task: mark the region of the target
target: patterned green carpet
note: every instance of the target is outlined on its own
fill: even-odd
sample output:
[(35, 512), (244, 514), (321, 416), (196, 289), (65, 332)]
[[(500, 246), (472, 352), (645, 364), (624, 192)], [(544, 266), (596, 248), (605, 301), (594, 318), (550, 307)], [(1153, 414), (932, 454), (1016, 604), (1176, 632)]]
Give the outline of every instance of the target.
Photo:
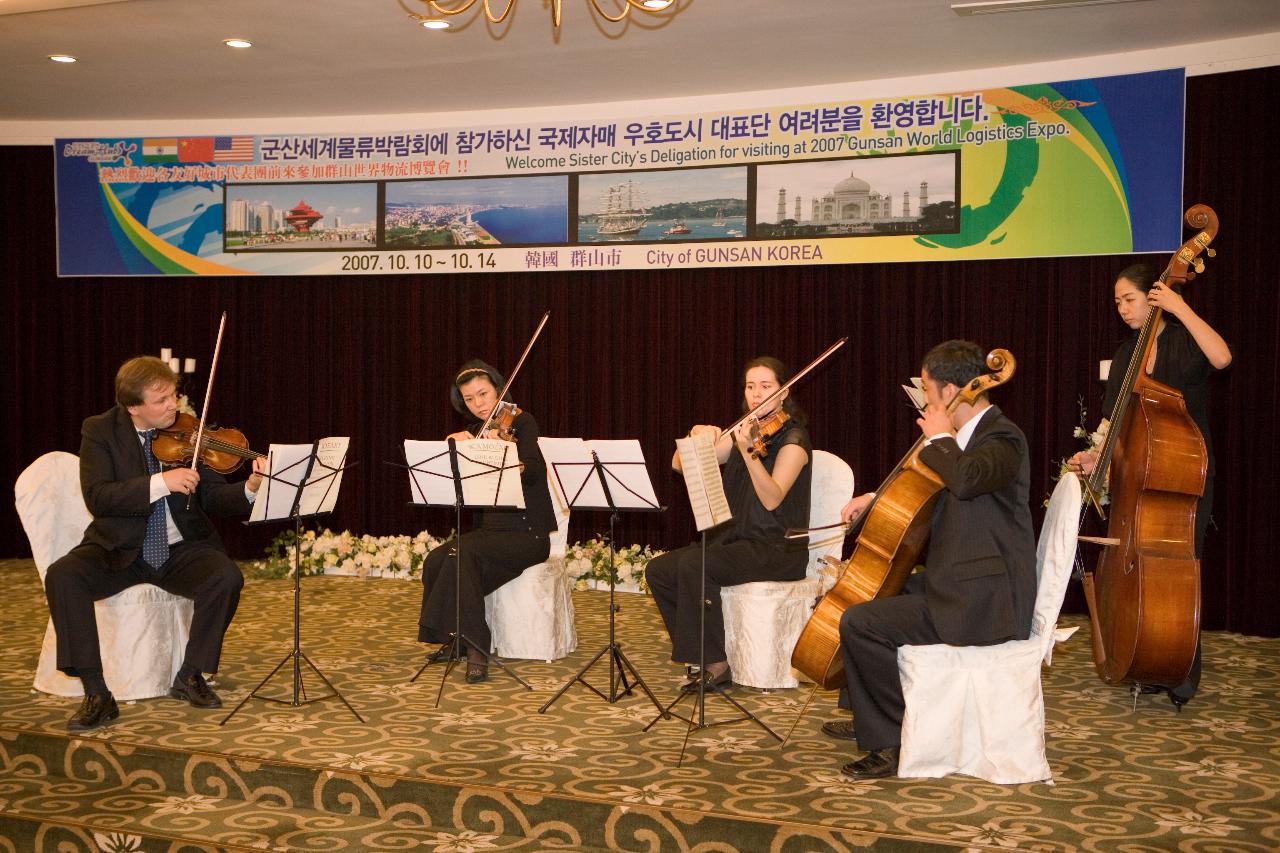
[[(1280, 849), (1280, 641), (1213, 633), (1205, 636), (1206, 681), (1201, 695), (1179, 715), (1167, 701), (1144, 695), (1135, 712), (1128, 692), (1102, 684), (1093, 673), (1086, 628), (1059, 649), (1045, 677), (1049, 757), (1057, 784), (1001, 787), (970, 778), (855, 783), (841, 778), (839, 768), (854, 752), (818, 731), (834, 707), (834, 694), (819, 693), (797, 725), (807, 688), (765, 694), (738, 688), (732, 694), (779, 733), (795, 732), (783, 747), (746, 722), (693, 732), (682, 767), (675, 767), (687, 730), (676, 720), (641, 731), (657, 712), (640, 691), (612, 706), (578, 684), (544, 715), (537, 708), (607, 641), (607, 592), (575, 592), (580, 650), (560, 662), (514, 662), (531, 693), (496, 671), (484, 685), (466, 685), (456, 669), (435, 708), (442, 666), (409, 683), (425, 652), (414, 640), (420, 585), (406, 581), (325, 577), (304, 578), (302, 648), (368, 721), (363, 725), (335, 698), (299, 709), (254, 699), (228, 723), (170, 698), (125, 705), (118, 723), (87, 736), (69, 737), (63, 726), (77, 702), (33, 693), (30, 686), (48, 612), (31, 561), (0, 561), (0, 580), (7, 592), (0, 628), (0, 851), (192, 850), (435, 851), (543, 850), (732, 851), (907, 850), (1148, 851), (1263, 851)], [(215, 685), (230, 708), (291, 648), (292, 582), (249, 581)], [(651, 600), (622, 595), (618, 639), (660, 700), (673, 698), (683, 671), (666, 661), (665, 637)], [(708, 721), (730, 717), (729, 706), (711, 701)], [(591, 681), (607, 691), (607, 668), (596, 667)], [(270, 694), (287, 697), (290, 683), (280, 677)], [(326, 692), (320, 682), (307, 680), (310, 695)]]

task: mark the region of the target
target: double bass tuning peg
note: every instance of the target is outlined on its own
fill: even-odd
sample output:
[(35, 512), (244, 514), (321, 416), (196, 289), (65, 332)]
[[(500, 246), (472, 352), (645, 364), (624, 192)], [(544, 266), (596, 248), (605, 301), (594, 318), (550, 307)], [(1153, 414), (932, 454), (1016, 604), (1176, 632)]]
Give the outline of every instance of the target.
[(1206, 252), (1207, 256), (1211, 258), (1215, 258), (1217, 254), (1216, 249), (1212, 247), (1207, 247)]
[(1203, 274), (1205, 269), (1205, 264), (1203, 260), (1197, 257), (1193, 264), (1194, 269), (1197, 274)]

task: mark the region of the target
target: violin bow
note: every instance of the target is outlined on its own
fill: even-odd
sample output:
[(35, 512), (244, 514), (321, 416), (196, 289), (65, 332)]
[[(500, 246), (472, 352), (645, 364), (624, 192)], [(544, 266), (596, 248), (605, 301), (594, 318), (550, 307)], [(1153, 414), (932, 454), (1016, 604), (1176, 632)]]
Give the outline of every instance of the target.
[(755, 417), (760, 410), (767, 406), (830, 356), (847, 342), (847, 336), (839, 339), (831, 345), (804, 368), (798, 372), (789, 380), (763, 400), (755, 407), (742, 416), (722, 432), (722, 434), (732, 433), (739, 425), (750, 418)]
[(497, 404), (486, 419), (477, 433), (477, 437), (482, 437), (490, 428), (495, 418), (502, 408), (504, 399), (516, 376), (519, 372), (524, 362), (547, 322), (550, 315), (549, 309), (543, 315), (515, 366), (499, 391)]
[[(204, 430), (221, 347), (227, 316), (225, 310), (221, 315), (206, 391), (197, 428), (191, 465), (191, 470), (197, 470)], [(188, 496), (187, 509), (190, 509), (195, 492), (194, 489)]]

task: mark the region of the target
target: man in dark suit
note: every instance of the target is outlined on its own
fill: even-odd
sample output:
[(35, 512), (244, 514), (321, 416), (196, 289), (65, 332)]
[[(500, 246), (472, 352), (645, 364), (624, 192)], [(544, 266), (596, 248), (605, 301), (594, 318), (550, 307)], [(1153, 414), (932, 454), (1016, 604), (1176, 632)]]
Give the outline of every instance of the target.
[(71, 732), (89, 731), (116, 719), (120, 713), (103, 675), (94, 603), (143, 582), (194, 600), (194, 612), (184, 662), (169, 693), (197, 707), (218, 707), (222, 704), (201, 673), (217, 671), (224, 634), (237, 608), (243, 578), (237, 565), (229, 558), (206, 513), (221, 515), (247, 514), (261, 481), (262, 460), (255, 460), (254, 471), (244, 484), (230, 484), (206, 467), (163, 470), (150, 449), (155, 430), (170, 427), (177, 416), (176, 376), (165, 362), (153, 357), (139, 357), (122, 364), (115, 379), (116, 407), (83, 421), (80, 454), (81, 488), (92, 519), (81, 543), (49, 567), (44, 586), (57, 636), (57, 668), (82, 681), (86, 698), (67, 725)]
[[(974, 403), (960, 403), (951, 414), (946, 410), (964, 385), (986, 370), (982, 350), (968, 341), (948, 341), (933, 348), (924, 358), (921, 374), (928, 406), (917, 422), (928, 441), (918, 456), (945, 484), (934, 511), (925, 570), (912, 576), (902, 596), (872, 600), (845, 610), (840, 623), (841, 644), (853, 722), (828, 722), (822, 729), (831, 736), (855, 739), (867, 755), (844, 766), (842, 773), (858, 780), (896, 775), (904, 704), (897, 664), (898, 646), (944, 643), (955, 645), (988, 645), (1029, 636), (1036, 592), (1035, 544), (1029, 508), (1029, 461), (1025, 435), (982, 394)], [(865, 495), (852, 499), (843, 512), (847, 520), (858, 517), (875, 495)]]

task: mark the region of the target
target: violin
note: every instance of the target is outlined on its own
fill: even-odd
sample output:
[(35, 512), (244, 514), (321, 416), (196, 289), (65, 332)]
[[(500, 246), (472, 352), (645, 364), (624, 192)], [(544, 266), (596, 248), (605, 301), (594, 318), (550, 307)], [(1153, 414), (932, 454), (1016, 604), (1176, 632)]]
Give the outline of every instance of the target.
[(488, 429), (497, 431), (497, 438), (504, 441), (514, 441), (516, 437), (516, 431), (514, 427), (514, 420), (524, 412), (515, 403), (507, 401), (500, 401), (495, 410), (490, 416)]
[[(232, 473), (247, 459), (261, 458), (264, 454), (248, 449), (248, 441), (242, 432), (233, 428), (218, 428), (205, 424), (199, 454), (200, 463), (222, 475)], [(157, 430), (152, 445), (152, 452), (161, 463), (170, 466), (189, 466), (196, 455), (195, 447), (199, 421), (195, 416), (180, 412), (170, 427)]]
[(758, 419), (752, 419), (750, 427), (750, 444), (749, 453), (751, 457), (761, 460), (767, 456), (769, 451), (767, 444), (768, 440), (780, 432), (790, 420), (790, 414), (780, 407), (770, 414)]

